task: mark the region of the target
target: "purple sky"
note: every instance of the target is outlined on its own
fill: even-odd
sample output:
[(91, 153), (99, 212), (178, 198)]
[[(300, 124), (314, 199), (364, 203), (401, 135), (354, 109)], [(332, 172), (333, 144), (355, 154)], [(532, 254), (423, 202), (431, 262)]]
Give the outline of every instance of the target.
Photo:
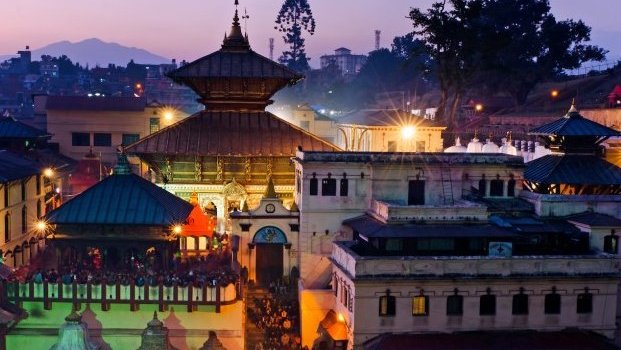
[[(193, 60), (219, 48), (224, 33), (230, 26), (233, 10), (233, 0), (179, 0), (175, 1), (153, 0), (15, 0), (11, 1), (0, 1), (0, 11), (3, 15), (0, 24), (0, 54), (12, 54), (27, 45), (35, 49), (50, 43), (63, 40), (76, 41), (94, 37), (128, 46), (140, 47), (166, 57)], [(350, 48), (353, 52), (365, 54), (374, 48), (374, 29), (382, 30), (382, 46), (388, 46), (394, 36), (407, 33), (411, 28), (406, 16), (410, 7), (428, 7), (432, 0), (309, 0), (317, 22), (317, 29), (315, 35), (307, 39), (307, 51), (310, 57), (312, 66), (317, 66), (321, 54), (331, 53), (336, 48), (343, 46)], [(621, 0), (551, 0), (552, 10), (559, 19), (580, 18), (593, 28), (592, 37), (596, 43), (610, 50), (610, 58), (618, 59), (621, 55), (621, 29), (617, 16), (621, 11)], [(268, 56), (268, 38), (275, 37), (275, 57), (283, 50), (282, 40), (274, 28), (274, 20), (283, 0), (240, 0), (240, 10), (247, 9), (250, 16), (247, 27), (253, 50)]]

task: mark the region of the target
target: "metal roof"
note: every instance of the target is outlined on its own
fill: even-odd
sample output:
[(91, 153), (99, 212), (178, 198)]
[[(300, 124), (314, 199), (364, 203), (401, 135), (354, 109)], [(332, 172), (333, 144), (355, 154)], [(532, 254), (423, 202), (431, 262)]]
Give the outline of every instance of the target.
[(592, 227), (621, 227), (621, 219), (609, 215), (587, 211), (582, 213), (576, 214), (566, 217), (567, 221), (588, 225)]
[(16, 180), (22, 179), (41, 173), (41, 167), (38, 163), (26, 159), (18, 155), (6, 150), (0, 150), (0, 183), (5, 183)]
[(406, 125), (409, 125), (421, 127), (431, 127), (446, 128), (426, 119), (398, 109), (366, 109), (352, 112), (338, 119), (337, 124), (348, 125), (373, 126), (378, 127), (398, 127)]
[(77, 96), (50, 96), (47, 98), (46, 107), (47, 110), (77, 110), (100, 111), (143, 111), (147, 105), (145, 97), (99, 97)]
[(550, 135), (565, 136), (597, 136), (602, 137), (621, 136), (621, 133), (615, 130), (585, 118), (572, 106), (569, 112), (563, 117), (547, 124), (545, 124), (529, 131), (529, 135), (546, 136)]
[(0, 139), (4, 138), (15, 139), (29, 139), (50, 137), (51, 135), (42, 130), (33, 127), (16, 120), (11, 117), (0, 118)]
[(532, 182), (552, 184), (617, 185), (621, 185), (621, 168), (594, 155), (568, 155), (552, 154), (537, 159), (527, 163), (524, 173), (524, 179)]
[(359, 234), (367, 238), (433, 238), (486, 237), (516, 237), (517, 235), (509, 230), (490, 224), (466, 224), (462, 223), (454, 224), (387, 224), (381, 222), (367, 215), (357, 217), (343, 221), (343, 225), (346, 225), (359, 232)]
[(207, 111), (201, 111), (173, 125), (144, 138), (126, 148), (126, 152), (133, 154), (155, 154), (211, 156), (294, 156), (298, 146), (311, 150), (322, 151), (339, 151), (339, 148), (267, 112)]
[(135, 225), (166, 226), (184, 223), (193, 208), (191, 204), (148, 181), (134, 174), (112, 175), (83, 192), (46, 215), (46, 220), (53, 224), (93, 224), (116, 225)]

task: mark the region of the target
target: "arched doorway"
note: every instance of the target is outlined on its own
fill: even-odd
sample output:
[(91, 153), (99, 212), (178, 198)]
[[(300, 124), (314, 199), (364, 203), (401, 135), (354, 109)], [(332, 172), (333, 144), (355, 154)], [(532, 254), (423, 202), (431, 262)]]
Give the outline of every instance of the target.
[(258, 230), (253, 237), (253, 243), (256, 247), (256, 280), (259, 285), (268, 286), (270, 282), (280, 279), (283, 275), (283, 248), (287, 241), (285, 233), (280, 229), (274, 226), (265, 226)]

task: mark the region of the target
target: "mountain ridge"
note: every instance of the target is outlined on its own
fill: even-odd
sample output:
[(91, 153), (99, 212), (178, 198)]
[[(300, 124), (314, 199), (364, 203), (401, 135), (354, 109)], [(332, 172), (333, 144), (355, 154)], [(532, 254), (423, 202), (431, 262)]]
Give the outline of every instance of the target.
[[(32, 50), (32, 60), (40, 60), (41, 55), (49, 55), (55, 57), (65, 55), (71, 59), (74, 63), (78, 62), (83, 66), (89, 65), (90, 67), (99, 66), (106, 66), (109, 64), (124, 66), (133, 59), (135, 63), (150, 64), (156, 64), (169, 63), (170, 59), (164, 57), (153, 53), (141, 48), (127, 46), (114, 42), (106, 42), (98, 38), (90, 38), (75, 42), (67, 40), (62, 40), (49, 44), (37, 49)], [(16, 55), (0, 55), (0, 62), (18, 56)]]

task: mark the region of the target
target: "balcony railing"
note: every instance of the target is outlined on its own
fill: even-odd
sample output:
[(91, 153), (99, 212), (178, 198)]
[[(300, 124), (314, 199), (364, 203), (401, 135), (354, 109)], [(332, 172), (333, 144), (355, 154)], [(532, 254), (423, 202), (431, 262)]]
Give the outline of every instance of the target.
[(205, 286), (195, 286), (191, 285), (185, 286), (176, 285), (168, 286), (161, 284), (153, 286), (146, 284), (138, 287), (134, 282), (127, 284), (122, 284), (118, 281), (112, 284), (104, 283), (76, 283), (66, 284), (61, 282), (55, 283), (45, 281), (41, 283), (29, 282), (4, 282), (3, 286), (6, 291), (6, 296), (9, 301), (16, 303), (27, 301), (43, 302), (45, 309), (51, 309), (53, 302), (94, 303), (102, 303), (102, 310), (107, 310), (110, 304), (129, 304), (132, 311), (138, 310), (140, 304), (159, 304), (162, 311), (166, 305), (186, 305), (188, 313), (196, 310), (196, 306), (207, 305), (214, 306), (218, 314), (221, 306), (233, 304), (242, 299), (240, 279), (227, 285)]

